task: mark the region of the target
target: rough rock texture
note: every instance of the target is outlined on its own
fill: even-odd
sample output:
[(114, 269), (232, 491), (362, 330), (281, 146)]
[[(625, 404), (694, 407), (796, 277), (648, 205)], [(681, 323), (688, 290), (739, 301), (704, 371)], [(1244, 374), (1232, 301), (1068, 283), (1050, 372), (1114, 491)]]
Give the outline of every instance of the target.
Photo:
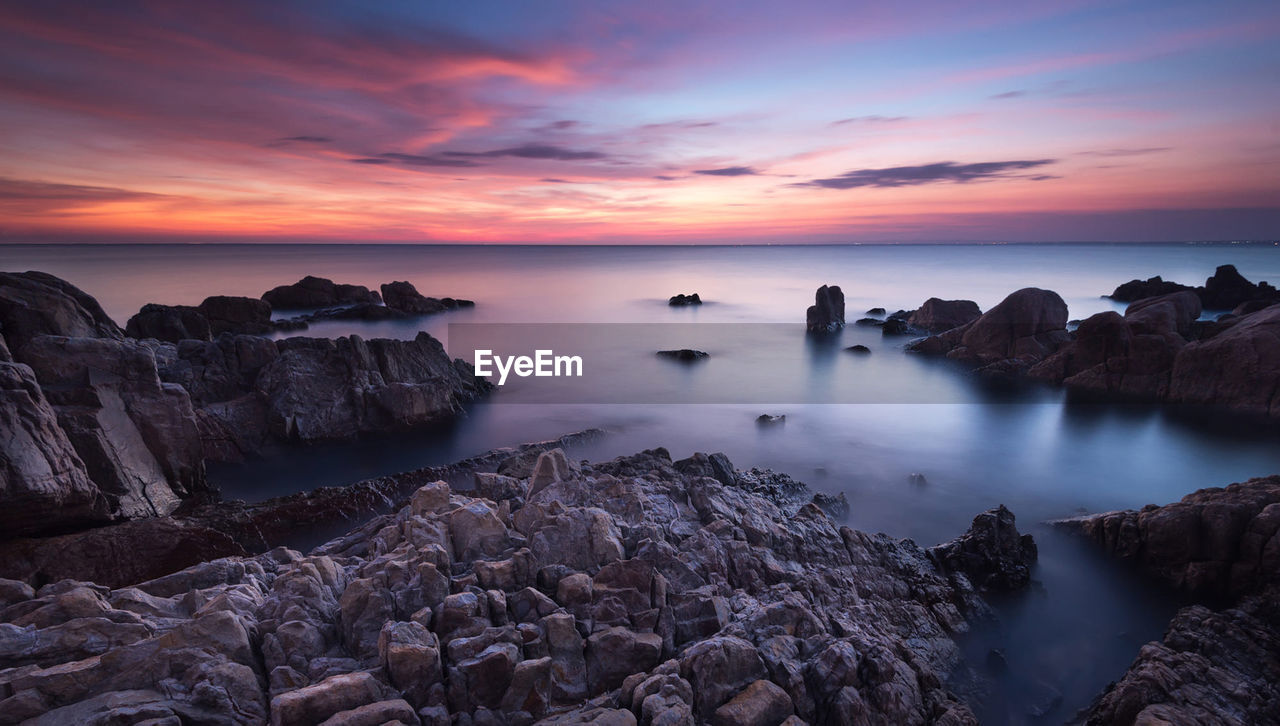
[(213, 337), (223, 333), (268, 334), (276, 330), (271, 318), (272, 312), (271, 305), (263, 300), (245, 297), (225, 296), (212, 296), (205, 299), (198, 308), (208, 321)]
[(382, 297), (387, 308), (400, 312), (413, 315), (432, 314), (462, 307), (473, 307), (475, 302), (445, 297), (441, 299), (432, 298), (421, 295), (411, 283), (403, 281), (397, 281), (381, 285)]
[(981, 311), (977, 304), (968, 300), (942, 300), (938, 298), (929, 298), (906, 319), (908, 324), (931, 333), (943, 332), (975, 321), (981, 316)]
[(463, 404), (487, 390), (491, 385), (475, 377), (468, 363), (450, 360), (439, 341), (424, 332), (411, 341), (376, 339), (367, 342), (355, 335), (337, 339), (289, 338), (276, 343), (280, 354), (260, 371), (254, 385), (266, 404), (268, 430), (277, 438), (307, 441), (347, 438), (363, 433), (400, 429), (443, 421), (460, 412)]
[(1005, 374), (1022, 372), (1052, 354), (1071, 337), (1066, 330), (1068, 316), (1066, 303), (1055, 292), (1034, 288), (1024, 288), (1008, 295), (1004, 300), (972, 322), (910, 344), (909, 350), (932, 355), (944, 355), (980, 369), (982, 373)]
[(1020, 535), (1017, 530), (1014, 514), (1001, 504), (998, 508), (981, 513), (975, 517), (969, 530), (962, 536), (950, 542), (930, 548), (927, 552), (945, 571), (963, 573), (979, 590), (1011, 591), (1020, 589), (1029, 584), (1031, 568), (1037, 559), (1038, 551), (1031, 535)]
[(678, 294), (670, 297), (668, 302), (670, 306), (679, 306), (702, 305), (702, 300), (697, 292), (689, 294)]
[(1174, 616), (1162, 641), (1145, 645), (1124, 676), (1108, 688), (1086, 715), (1088, 724), (1272, 724), (1280, 722), (1280, 506), (1280, 478), (1275, 476), (1194, 492), (1176, 503), (1135, 511), (1110, 512), (1054, 522), (1061, 527), (1078, 531), (1112, 552), (1177, 587), (1214, 602), (1235, 601), (1234, 605), (1216, 611), (1199, 604), (1183, 608)]
[(206, 488), (200, 439), (190, 398), (181, 387), (160, 381), (153, 353), (145, 344), (125, 338), (91, 297), (62, 280), (38, 272), (17, 274), (0, 273), (0, 315), (8, 356), (21, 366), (7, 368), (3, 416), (13, 423), (5, 485), (0, 494), (0, 518), (21, 513), (21, 521), (0, 529), (0, 538), (61, 531), (111, 519), (164, 514), (174, 509), (181, 498), (204, 494)]
[(277, 287), (264, 293), (261, 298), (274, 309), (309, 309), (366, 303), (380, 303), (381, 299), (378, 293), (360, 285), (336, 284), (331, 280), (307, 275), (297, 283)]
[(839, 286), (831, 286), (823, 285), (816, 290), (815, 297), (815, 304), (809, 307), (806, 312), (806, 327), (809, 332), (830, 332), (845, 326), (845, 297)]
[(286, 549), (207, 562), (134, 587), (113, 589), (68, 580), (32, 590), (0, 581), (9, 604), (0, 611), (0, 721), (132, 723), (147, 719), (208, 723), (536, 723), (776, 723), (793, 715), (809, 723), (975, 723), (971, 712), (945, 689), (942, 679), (959, 658), (952, 634), (966, 629), (966, 616), (983, 609), (964, 578), (945, 575), (912, 543), (837, 528), (816, 506), (806, 505), (789, 517), (768, 499), (711, 478), (679, 472), (664, 451), (658, 450), (595, 465), (532, 465), (551, 480), (532, 495), (525, 476), (510, 499), (474, 499), (438, 481), (420, 487), (407, 505), (305, 555)]
[(1144, 281), (1136, 279), (1119, 285), (1108, 297), (1119, 302), (1134, 302), (1145, 298), (1165, 295), (1182, 291), (1190, 291), (1195, 289), (1189, 286), (1170, 281), (1166, 281), (1158, 275)]
[(1239, 318), (1230, 328), (1208, 339), (1194, 342), (1181, 349), (1173, 363), (1168, 398), (1179, 403), (1221, 406), (1243, 412), (1272, 417), (1280, 417), (1280, 307), (1272, 306)]
[(1202, 489), (1166, 506), (1151, 505), (1139, 511), (1128, 510), (1096, 514), (1054, 522), (1060, 526), (1078, 531), (1121, 558), (1133, 560), (1145, 570), (1179, 588), (1201, 596), (1220, 597), (1236, 596), (1280, 580), (1280, 475), (1214, 488)]

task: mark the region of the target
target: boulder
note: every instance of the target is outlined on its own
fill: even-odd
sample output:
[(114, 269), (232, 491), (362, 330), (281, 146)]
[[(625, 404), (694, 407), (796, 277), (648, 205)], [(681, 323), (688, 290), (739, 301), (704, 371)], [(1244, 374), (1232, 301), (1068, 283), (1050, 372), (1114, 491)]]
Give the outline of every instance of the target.
[(845, 326), (845, 299), (841, 287), (823, 285), (816, 290), (815, 297), (815, 304), (809, 307), (806, 312), (806, 327), (809, 332), (831, 332)]
[(151, 303), (143, 306), (140, 311), (128, 320), (125, 329), (126, 334), (131, 337), (140, 339), (149, 338), (175, 343), (184, 340), (211, 340), (212, 336), (209, 321), (199, 308), (188, 306), (171, 306)]
[(1230, 310), (1247, 302), (1259, 300), (1280, 301), (1280, 291), (1265, 282), (1255, 284), (1243, 277), (1233, 265), (1222, 265), (1217, 268), (1214, 274), (1207, 279), (1203, 287), (1198, 291), (1204, 307), (1211, 310)]
[(1120, 302), (1132, 302), (1146, 298), (1170, 294), (1175, 292), (1193, 290), (1194, 288), (1174, 282), (1163, 280), (1161, 276), (1155, 276), (1144, 281), (1136, 279), (1120, 285), (1107, 297)]
[(1224, 407), (1244, 413), (1267, 417), (1280, 417), (1280, 306), (1273, 306), (1244, 317), (1228, 329), (1208, 339), (1191, 343), (1180, 349), (1172, 365), (1168, 395), (1170, 402)]
[(438, 300), (421, 295), (413, 285), (406, 281), (397, 281), (381, 285), (382, 297), (387, 307), (396, 310), (412, 314), (430, 314), (444, 311), (446, 307)]
[(906, 322), (914, 327), (933, 333), (946, 331), (972, 322), (981, 316), (981, 311), (975, 302), (967, 300), (943, 300), (936, 298), (930, 298), (909, 316)]
[(855, 344), (844, 349), (848, 352), (857, 355), (868, 355), (872, 352), (867, 346), (859, 344)]
[(1068, 337), (1065, 330), (1068, 315), (1066, 303), (1055, 292), (1034, 288), (1025, 288), (1011, 294), (964, 329), (958, 347), (948, 352), (948, 357), (982, 365), (1013, 359), (1041, 360), (1056, 350)]
[(316, 684), (280, 694), (270, 701), (271, 726), (301, 726), (320, 723), (339, 713), (382, 701), (386, 689), (366, 671), (332, 676)]
[(75, 337), (99, 337), (117, 339), (123, 338), (123, 332), (106, 314), (96, 300), (69, 283), (46, 273), (32, 271), (21, 273), (0, 273), (0, 325), (8, 348), (16, 359), (21, 360), (21, 349), (33, 338), (44, 335)]
[(1002, 505), (997, 508), (977, 515), (968, 531), (956, 539), (929, 549), (929, 554), (945, 571), (963, 573), (974, 586), (982, 590), (1009, 591), (1020, 589), (1029, 584), (1031, 568), (1037, 559), (1037, 548), (1031, 535), (1022, 535), (1017, 531), (1014, 514)]
[(593, 634), (587, 639), (586, 658), (588, 683), (592, 693), (600, 693), (618, 688), (627, 676), (648, 671), (659, 663), (662, 650), (662, 637), (654, 633), (638, 633), (625, 627), (614, 627)]
[(332, 280), (311, 276), (306, 276), (296, 283), (277, 287), (265, 293), (260, 297), (274, 309), (309, 309), (365, 303), (381, 303), (379, 294), (363, 286), (346, 284), (335, 284)]
[(777, 726), (793, 714), (793, 706), (790, 698), (784, 689), (767, 680), (762, 679), (753, 682), (736, 696), (716, 710), (711, 720), (713, 726)]

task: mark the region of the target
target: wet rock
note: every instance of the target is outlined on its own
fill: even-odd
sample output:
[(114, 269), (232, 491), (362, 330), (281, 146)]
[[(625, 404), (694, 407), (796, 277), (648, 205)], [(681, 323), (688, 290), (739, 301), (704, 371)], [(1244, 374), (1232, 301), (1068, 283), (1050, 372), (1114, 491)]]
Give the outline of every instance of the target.
[(1280, 299), (1280, 291), (1265, 282), (1255, 284), (1243, 277), (1233, 265), (1223, 265), (1218, 267), (1213, 275), (1208, 278), (1199, 293), (1204, 307), (1211, 310), (1229, 310), (1247, 302), (1259, 300), (1267, 300), (1272, 301)]
[(831, 332), (845, 326), (845, 297), (839, 286), (831, 286), (823, 285), (816, 290), (815, 297), (815, 304), (809, 307), (806, 312), (806, 327), (809, 332)]
[(882, 316), (886, 314), (885, 308), (881, 307), (874, 307), (865, 311), (865, 315), (872, 316)]
[(967, 300), (943, 300), (936, 298), (930, 298), (907, 318), (906, 322), (913, 327), (932, 333), (943, 332), (973, 322), (981, 316), (981, 311), (975, 302)]
[(872, 352), (867, 346), (858, 344), (845, 348), (846, 351), (857, 355), (868, 355)]
[(948, 352), (948, 357), (984, 365), (1009, 359), (1024, 358), (1037, 361), (1051, 354), (1066, 338), (1065, 328), (1068, 315), (1066, 305), (1056, 293), (1035, 288), (1025, 288), (1010, 295), (964, 329), (958, 347)]
[(786, 419), (786, 415), (778, 415), (762, 414), (755, 419), (758, 426), (767, 427), (779, 426), (785, 423)]
[(680, 306), (701, 305), (702, 301), (697, 292), (688, 295), (682, 294), (678, 294), (669, 298), (669, 306)]
[(307, 275), (297, 283), (276, 287), (260, 296), (274, 309), (309, 309), (366, 303), (382, 303), (379, 295), (362, 286), (345, 284), (335, 284), (332, 280)]
[(411, 315), (421, 315), (432, 314), (462, 307), (474, 307), (474, 302), (467, 300), (459, 300), (451, 298), (438, 299), (424, 296), (409, 282), (399, 281), (381, 285), (382, 296), (386, 308)]
[(1191, 343), (1180, 349), (1173, 362), (1167, 399), (1175, 403), (1205, 405), (1228, 408), (1239, 412), (1268, 417), (1280, 417), (1280, 307), (1273, 306), (1243, 317), (1229, 329), (1208, 339)]
[(924, 331), (916, 328), (904, 320), (899, 318), (889, 318), (880, 326), (883, 336), (902, 336), (921, 335)]
[(674, 349), (670, 350), (661, 350), (656, 352), (657, 356), (683, 362), (691, 362), (708, 358), (709, 354), (707, 352), (693, 349)]
[(880, 319), (868, 317), (864, 317), (855, 321), (855, 325), (867, 327), (880, 327), (884, 325), (885, 321)]
[(1002, 505), (997, 508), (977, 515), (968, 531), (955, 540), (929, 549), (929, 554), (947, 571), (962, 573), (978, 588), (984, 590), (1009, 591), (1023, 588), (1030, 583), (1030, 571), (1037, 558), (1037, 548), (1031, 535), (1020, 535), (1016, 527), (1015, 516)]

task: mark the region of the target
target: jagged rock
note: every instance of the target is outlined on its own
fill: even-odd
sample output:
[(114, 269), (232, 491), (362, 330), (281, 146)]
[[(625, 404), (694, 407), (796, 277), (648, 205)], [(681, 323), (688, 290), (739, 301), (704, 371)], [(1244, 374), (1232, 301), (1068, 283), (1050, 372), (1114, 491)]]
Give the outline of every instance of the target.
[(823, 285), (816, 290), (815, 297), (815, 304), (806, 310), (806, 327), (809, 332), (830, 332), (845, 326), (845, 299), (842, 291), (839, 286), (831, 286)]
[(786, 415), (778, 415), (762, 414), (755, 419), (758, 426), (767, 427), (779, 426), (785, 423), (786, 419)]
[(411, 341), (376, 339), (367, 342), (356, 336), (336, 339), (290, 338), (276, 343), (280, 354), (259, 372), (255, 385), (266, 403), (268, 428), (277, 438), (310, 441), (353, 437), (361, 433), (402, 429), (446, 420), (460, 412), (463, 404), (492, 387), (474, 376), (468, 363), (450, 360), (439, 342), (424, 332)]
[(932, 333), (943, 332), (972, 322), (981, 316), (981, 309), (971, 300), (942, 300), (938, 298), (929, 298), (905, 320), (909, 325)]
[(702, 300), (697, 292), (688, 295), (682, 294), (678, 294), (669, 298), (669, 306), (679, 306), (702, 305)]
[(125, 331), (128, 336), (141, 339), (148, 338), (175, 343), (184, 340), (212, 340), (212, 335), (209, 321), (200, 309), (190, 306), (173, 306), (149, 303), (127, 321)]
[(662, 637), (654, 633), (638, 633), (625, 627), (614, 627), (592, 634), (587, 642), (586, 659), (589, 687), (593, 694), (618, 688), (627, 676), (648, 671), (659, 663), (662, 650)]
[(318, 724), (339, 713), (382, 701), (385, 694), (385, 688), (366, 671), (332, 676), (318, 683), (296, 690), (282, 693), (271, 700), (271, 726), (301, 726), (311, 724)]
[(1018, 534), (1014, 514), (1002, 505), (995, 509), (977, 515), (968, 531), (956, 540), (928, 549), (929, 554), (947, 571), (963, 573), (978, 589), (1004, 591), (1023, 589), (1030, 581), (1030, 571), (1037, 558), (1037, 548), (1031, 536)]
[(1273, 306), (1243, 317), (1229, 329), (1208, 339), (1190, 343), (1181, 349), (1173, 363), (1170, 379), (1168, 398), (1171, 402), (1225, 407), (1245, 413), (1271, 417), (1280, 416), (1280, 307)]
[(1207, 279), (1203, 288), (1198, 290), (1204, 308), (1212, 310), (1230, 310), (1246, 302), (1258, 300), (1280, 300), (1280, 291), (1265, 282), (1255, 284), (1243, 277), (1233, 265), (1222, 265), (1217, 268), (1214, 274)]
[(92, 297), (65, 281), (43, 272), (30, 271), (22, 273), (0, 273), (0, 323), (7, 346), (17, 360), (22, 361), (21, 350), (31, 339), (44, 335), (122, 339), (123, 333)]
[(107, 521), (111, 517), (110, 503), (90, 479), (81, 460), (58, 423), (56, 412), (45, 398), (31, 369), (26, 365), (15, 363), (0, 363), (0, 428), (6, 433), (0, 440), (0, 529), (6, 537), (19, 537), (58, 527), (72, 527)]
[(366, 303), (382, 303), (379, 294), (359, 285), (337, 284), (328, 279), (311, 276), (306, 276), (297, 283), (276, 287), (260, 296), (274, 309), (309, 309)]
[(761, 679), (750, 684), (743, 691), (716, 710), (711, 720), (713, 726), (777, 726), (793, 714), (793, 706), (791, 700), (786, 691), (768, 680)]

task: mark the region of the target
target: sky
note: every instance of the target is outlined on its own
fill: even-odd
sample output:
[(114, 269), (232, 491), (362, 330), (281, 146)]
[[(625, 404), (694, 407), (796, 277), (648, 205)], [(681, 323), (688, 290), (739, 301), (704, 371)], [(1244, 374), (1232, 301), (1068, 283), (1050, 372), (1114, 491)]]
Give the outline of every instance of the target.
[(83, 2), (0, 0), (0, 242), (282, 241), (633, 244), (1011, 241), (1164, 241), (1280, 239), (1280, 2), (873, 2), (574, 2)]

